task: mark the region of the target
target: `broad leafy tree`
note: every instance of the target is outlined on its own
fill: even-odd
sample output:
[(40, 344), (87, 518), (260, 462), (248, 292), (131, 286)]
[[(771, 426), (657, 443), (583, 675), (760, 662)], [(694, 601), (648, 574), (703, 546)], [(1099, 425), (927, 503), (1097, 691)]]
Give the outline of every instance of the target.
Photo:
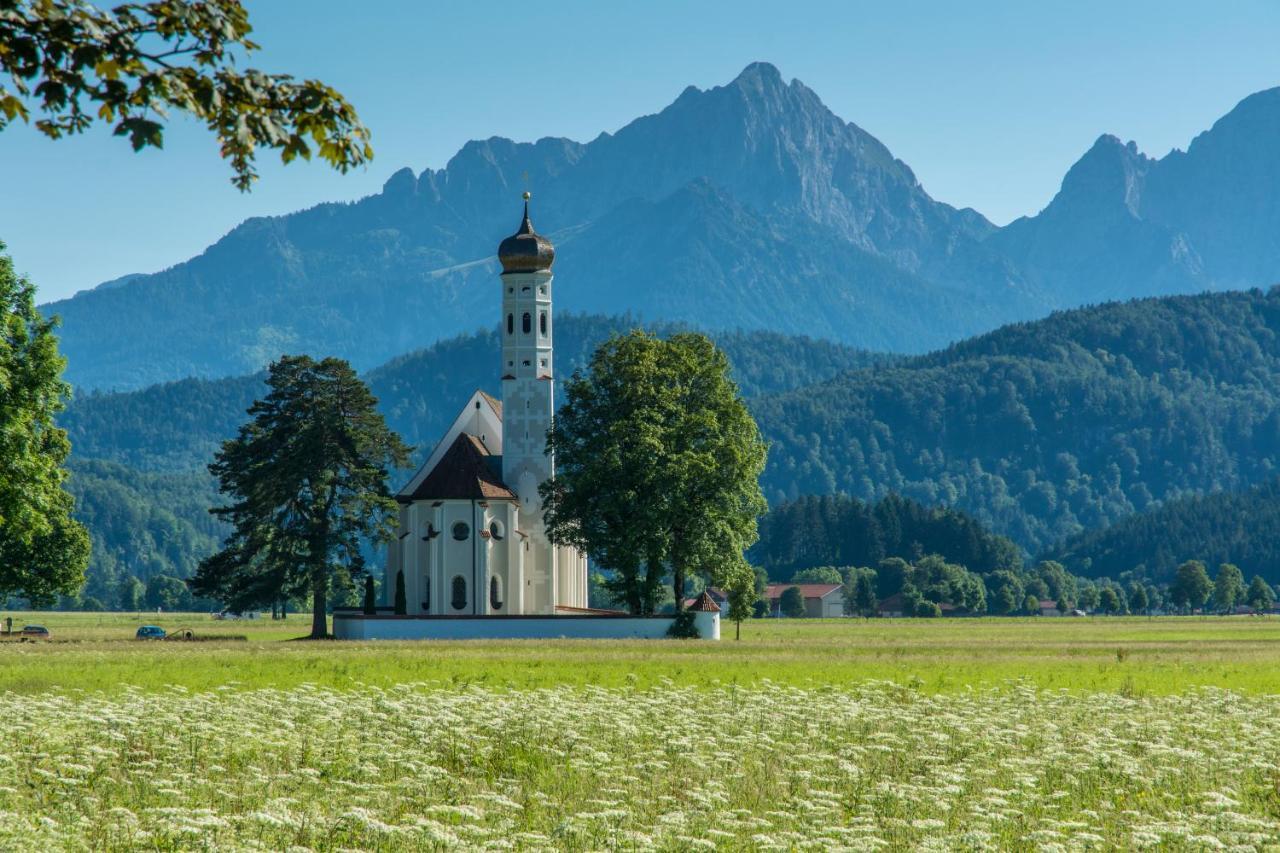
[(735, 640), (740, 640), (741, 625), (742, 621), (752, 617), (757, 599), (756, 578), (755, 570), (744, 560), (736, 562), (721, 572), (720, 582), (729, 604), (727, 618), (735, 623)]
[(1221, 563), (1214, 584), (1213, 596), (1215, 604), (1219, 611), (1225, 614), (1233, 611), (1236, 605), (1244, 601), (1246, 588), (1242, 572), (1237, 566), (1231, 563)]
[(1170, 599), (1175, 606), (1185, 611), (1191, 611), (1204, 605), (1213, 591), (1213, 584), (1209, 577), (1204, 563), (1198, 560), (1189, 560), (1178, 566), (1175, 573), (1175, 578), (1169, 589)]
[(0, 243), (0, 600), (11, 594), (21, 594), (38, 603), (49, 603), (58, 595), (75, 594), (82, 585), (91, 547), (85, 529), (71, 517), (73, 498), (63, 487), (68, 474), (64, 466), (70, 447), (65, 431), (57, 427), (54, 419), (69, 397), (70, 387), (60, 378), (66, 361), (59, 355), (54, 331), (57, 320), (43, 318), (35, 306), (35, 285), (17, 276)]
[(36, 112), (35, 128), (52, 139), (82, 132), (98, 121), (111, 125), (114, 135), (127, 137), (134, 150), (163, 146), (164, 123), (170, 112), (184, 112), (211, 130), (232, 170), (234, 186), (246, 190), (257, 177), (254, 165), (257, 148), (277, 149), (284, 163), (315, 154), (342, 172), (371, 160), (369, 133), (343, 95), (322, 82), (236, 67), (235, 56), (256, 50), (248, 14), (239, 0), (159, 0), (124, 3), (107, 10), (83, 0), (0, 0), (0, 131), (17, 118), (27, 123)]
[(1254, 575), (1246, 593), (1246, 599), (1249, 606), (1257, 613), (1265, 613), (1273, 606), (1275, 599), (1274, 594), (1270, 587), (1261, 576)]
[(389, 466), (406, 466), (410, 450), (386, 425), (373, 396), (346, 361), (330, 358), (318, 362), (307, 356), (286, 356), (269, 367), (267, 395), (249, 408), (250, 421), (242, 426), (237, 437), (225, 443), (210, 468), (229, 504), (213, 509), (214, 514), (232, 524), (233, 530), (222, 551), (203, 562), (191, 584), (198, 592), (222, 599), (234, 607), (257, 606), (291, 595), (312, 596), (312, 639), (327, 636), (327, 609), (330, 596), (366, 571), (360, 545), (389, 537), (397, 508), (386, 487)]
[(782, 591), (779, 601), (779, 608), (783, 616), (790, 618), (804, 618), (807, 614), (804, 596), (802, 590), (796, 586), (790, 586)]
[(594, 353), (588, 371), (576, 373), (566, 385), (566, 399), (548, 436), (547, 447), (555, 456), (558, 476), (542, 485), (548, 531), (555, 542), (580, 546), (596, 563), (613, 571), (608, 590), (634, 613), (650, 613), (655, 608), (663, 578), (669, 573), (677, 611), (683, 608), (686, 578), (696, 574), (719, 584), (723, 572), (734, 566), (757, 537), (756, 518), (766, 509), (757, 481), (764, 467), (766, 446), (729, 373), (728, 358), (703, 335), (684, 332), (665, 340), (639, 331), (610, 339)]

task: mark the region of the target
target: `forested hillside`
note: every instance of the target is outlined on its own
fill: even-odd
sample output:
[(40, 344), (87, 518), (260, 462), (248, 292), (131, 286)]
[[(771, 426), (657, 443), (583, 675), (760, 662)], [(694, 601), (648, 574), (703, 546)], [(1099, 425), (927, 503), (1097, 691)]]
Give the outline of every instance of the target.
[(1198, 559), (1213, 567), (1225, 562), (1238, 565), (1246, 578), (1258, 574), (1271, 583), (1280, 583), (1280, 480), (1272, 480), (1242, 492), (1190, 496), (1174, 500), (1156, 509), (1128, 517), (1105, 529), (1086, 531), (1047, 551), (1046, 558), (1061, 561), (1074, 573), (1089, 577), (1106, 576), (1116, 577), (1127, 570), (1157, 582), (1169, 582), (1177, 566), (1187, 559)]
[(925, 503), (962, 508), (1033, 553), (1087, 528), (1099, 528), (1183, 494), (1245, 488), (1280, 471), (1280, 290), (1141, 300), (1058, 313), (1043, 321), (1008, 327), (939, 352), (876, 369), (854, 371), (815, 387), (769, 396), (753, 403), (763, 431), (773, 443), (764, 482), (767, 497), (775, 503), (802, 495), (842, 492), (867, 500), (897, 492)]
[[(89, 527), (94, 543), (87, 594), (109, 604), (121, 579), (133, 575), (146, 582), (153, 575), (187, 577), (199, 560), (215, 549), (221, 532), (206, 511), (218, 498), (206, 467), (223, 440), (233, 436), (246, 418), (245, 410), (263, 390), (263, 374), (217, 380), (188, 379), (128, 393), (83, 395), (59, 418), (72, 440), (74, 464), (70, 484), (77, 497), (77, 516)], [(477, 387), (499, 394), (497, 356), (500, 346), (495, 330), (461, 336), (398, 358), (366, 375), (391, 426), (416, 448), (418, 460), (428, 453), (467, 398)], [(763, 332), (721, 334), (716, 339), (729, 355), (743, 392), (749, 396), (802, 386), (856, 367), (893, 361), (892, 357), (868, 353), (830, 342)], [(581, 366), (596, 346), (614, 332), (626, 331), (637, 324), (629, 318), (566, 316), (556, 320), (557, 366), (562, 375)], [(653, 327), (657, 333), (671, 333), (680, 327), (668, 324)]]

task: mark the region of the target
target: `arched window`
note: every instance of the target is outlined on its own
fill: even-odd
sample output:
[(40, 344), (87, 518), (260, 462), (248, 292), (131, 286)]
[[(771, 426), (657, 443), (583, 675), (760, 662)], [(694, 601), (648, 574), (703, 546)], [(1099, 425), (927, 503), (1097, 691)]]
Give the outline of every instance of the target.
[(489, 595), (490, 607), (495, 610), (501, 610), (503, 603), (501, 596), (501, 590), (498, 578), (496, 576), (491, 577)]
[(540, 334), (544, 336), (547, 335), (548, 324), (546, 311), (540, 313)]
[(467, 602), (467, 592), (465, 579), (460, 575), (456, 575), (452, 580), (451, 588), (452, 586), (451, 606), (456, 610), (461, 610), (465, 609)]
[(522, 328), (524, 333), (527, 334), (531, 332), (532, 325), (531, 315), (528, 313), (524, 313), (522, 321)]
[(513, 314), (508, 314), (507, 319), (507, 334), (511, 336), (514, 332), (514, 318)]
[(452, 535), (455, 540), (460, 541), (464, 541), (468, 538), (470, 531), (469, 525), (465, 522), (459, 521), (452, 526)]

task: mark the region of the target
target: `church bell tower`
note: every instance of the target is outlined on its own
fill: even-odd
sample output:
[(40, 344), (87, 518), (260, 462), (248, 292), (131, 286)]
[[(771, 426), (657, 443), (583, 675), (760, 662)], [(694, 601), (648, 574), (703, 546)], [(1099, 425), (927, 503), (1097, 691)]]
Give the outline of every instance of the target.
[(555, 253), (552, 243), (534, 231), (529, 214), (529, 192), (525, 192), (523, 218), (516, 233), (502, 241), (497, 254), (502, 266), (501, 280), (502, 394), (503, 414), (502, 479), (519, 497), (519, 531), (527, 536), (524, 560), (526, 612), (550, 611), (561, 599), (557, 581), (556, 550), (547, 541), (542, 516), (542, 505), (537, 486), (553, 475), (553, 461), (546, 451), (546, 438), (554, 412), (553, 374), (552, 271)]

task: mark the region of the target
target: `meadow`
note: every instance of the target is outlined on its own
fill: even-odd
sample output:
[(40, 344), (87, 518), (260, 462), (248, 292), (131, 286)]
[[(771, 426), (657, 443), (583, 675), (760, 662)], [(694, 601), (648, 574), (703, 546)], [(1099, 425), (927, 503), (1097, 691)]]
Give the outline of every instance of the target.
[[(39, 620), (54, 632), (50, 643), (0, 643), (0, 847), (36, 849), (883, 849), (1276, 848), (1280, 824), (1280, 620), (1256, 618), (889, 620), (765, 620), (745, 623), (742, 642), (721, 641), (369, 643), (291, 642), (307, 628), (304, 618), (221, 623), (201, 615), (15, 614), (15, 624)], [(230, 637), (189, 643), (130, 640), (137, 624), (157, 624)]]

